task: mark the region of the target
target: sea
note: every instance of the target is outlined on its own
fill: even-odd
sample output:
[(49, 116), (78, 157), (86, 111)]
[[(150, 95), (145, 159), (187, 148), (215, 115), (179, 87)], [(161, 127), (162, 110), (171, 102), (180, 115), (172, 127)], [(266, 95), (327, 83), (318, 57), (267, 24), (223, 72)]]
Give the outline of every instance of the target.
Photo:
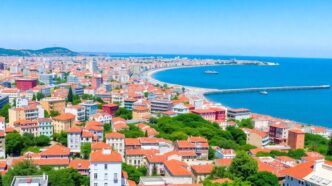
[[(207, 88), (227, 89), (234, 88), (268, 87), (279, 86), (301, 86), (324, 85), (332, 85), (332, 59), (298, 58), (270, 57), (223, 56), (174, 55), (133, 55), (136, 57), (145, 57), (149, 56), (154, 57), (183, 57), (195, 59), (225, 59), (254, 60), (279, 63), (275, 66), (239, 65), (204, 66), (188, 68), (181, 68), (165, 70), (154, 74), (154, 78), (160, 81), (188, 86)], [(221, 93), (211, 94), (206, 95), (208, 100), (233, 108), (247, 108), (256, 113), (265, 114), (280, 118), (292, 120), (305, 124), (310, 124), (332, 128), (332, 89), (322, 89), (318, 90), (298, 90), (276, 91), (269, 91), (267, 95), (260, 94), (259, 92), (235, 93), (229, 93), (225, 94)], [(207, 74), (203, 72), (207, 70), (213, 70), (219, 72), (219, 74)]]

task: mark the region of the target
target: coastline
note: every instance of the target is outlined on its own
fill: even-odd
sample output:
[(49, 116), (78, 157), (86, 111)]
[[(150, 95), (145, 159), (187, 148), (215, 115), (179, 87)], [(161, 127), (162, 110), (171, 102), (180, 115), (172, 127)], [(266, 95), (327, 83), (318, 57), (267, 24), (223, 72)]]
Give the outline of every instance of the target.
[[(198, 96), (204, 100), (210, 102), (210, 103), (223, 106), (227, 108), (232, 108), (219, 102), (215, 102), (211, 100), (206, 97), (206, 94), (210, 93), (217, 89), (202, 88), (200, 87), (187, 86), (178, 84), (174, 84), (166, 82), (161, 81), (154, 78), (153, 75), (160, 72), (172, 69), (189, 68), (201, 67), (206, 66), (210, 66), (231, 65), (244, 65), (242, 64), (214, 64), (212, 65), (196, 65), (186, 66), (166, 67), (149, 70), (145, 72), (146, 76), (146, 79), (151, 83), (155, 85), (157, 84), (161, 85), (165, 84), (170, 87), (170, 86), (175, 87), (182, 87), (186, 89), (186, 91), (190, 92), (190, 93)], [(316, 127), (322, 127), (327, 129), (328, 130), (332, 130), (332, 129), (324, 126), (320, 126), (316, 124), (311, 124), (295, 121), (296, 120), (282, 118), (271, 116), (271, 117), (285, 121), (287, 121), (297, 123), (302, 125), (305, 127), (313, 126)], [(266, 114), (255, 113), (255, 114), (266, 115)]]

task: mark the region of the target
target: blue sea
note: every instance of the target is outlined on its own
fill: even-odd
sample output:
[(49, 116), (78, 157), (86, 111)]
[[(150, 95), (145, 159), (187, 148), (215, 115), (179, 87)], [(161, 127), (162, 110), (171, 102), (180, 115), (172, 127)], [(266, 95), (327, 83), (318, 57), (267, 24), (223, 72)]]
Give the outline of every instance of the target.
[[(286, 86), (290, 85), (294, 86), (325, 85), (325, 84), (332, 85), (332, 59), (287, 58), (265, 57), (250, 57), (228, 56), (182, 56), (180, 57), (215, 59), (240, 59), (255, 60), (280, 63), (276, 66), (234, 65), (208, 66), (176, 69), (171, 69), (154, 74), (154, 78), (164, 82), (196, 87), (226, 89), (233, 88), (265, 87), (280, 86)], [(246, 93), (216, 94), (208, 94), (207, 97), (211, 101), (235, 108), (243, 107), (248, 108), (253, 112), (271, 115), (276, 117), (294, 120), (302, 123), (319, 125), (332, 128), (332, 89), (323, 89), (321, 90), (270, 91), (268, 95), (263, 95), (257, 92)], [(208, 74), (202, 73), (206, 70), (214, 70), (219, 72), (219, 74)], [(173, 56), (164, 56), (168, 58)]]

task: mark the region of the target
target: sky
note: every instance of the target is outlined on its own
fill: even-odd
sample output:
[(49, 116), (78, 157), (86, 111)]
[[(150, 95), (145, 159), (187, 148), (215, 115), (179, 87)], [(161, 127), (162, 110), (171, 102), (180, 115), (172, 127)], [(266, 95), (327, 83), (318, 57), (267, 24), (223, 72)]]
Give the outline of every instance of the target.
[(230, 55), (263, 56), (317, 57), (332, 58), (332, 0), (327, 0), (189, 0), (48, 0), (0, 0), (0, 47), (20, 49), (37, 49), (56, 46), (65, 47), (78, 52), (144, 53), (169, 54), (197, 54)]

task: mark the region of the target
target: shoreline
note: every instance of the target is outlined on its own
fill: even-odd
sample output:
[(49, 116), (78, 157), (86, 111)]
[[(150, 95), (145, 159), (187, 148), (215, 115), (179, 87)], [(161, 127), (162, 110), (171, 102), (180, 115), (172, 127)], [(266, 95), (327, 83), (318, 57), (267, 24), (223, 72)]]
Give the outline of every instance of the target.
[[(157, 84), (161, 85), (165, 84), (170, 87), (184, 87), (188, 92), (193, 93), (206, 101), (210, 102), (210, 103), (223, 106), (227, 108), (233, 108), (222, 103), (213, 101), (207, 98), (206, 94), (209, 94), (213, 89), (197, 87), (187, 86), (178, 84), (174, 84), (166, 82), (161, 81), (154, 78), (153, 75), (160, 72), (173, 69), (187, 68), (191, 68), (209, 66), (233, 65), (245, 65), (243, 64), (213, 64), (211, 65), (195, 65), (185, 66), (165, 67), (149, 70), (145, 72), (144, 72), (148, 81), (149, 82), (155, 85)], [(331, 128), (314, 124), (310, 124), (297, 121), (290, 119), (281, 118), (270, 115), (265, 114), (255, 113), (256, 114), (264, 115), (273, 117), (274, 118), (286, 121), (288, 121), (303, 125), (305, 127), (322, 127), (328, 130), (328, 131), (332, 130)]]

